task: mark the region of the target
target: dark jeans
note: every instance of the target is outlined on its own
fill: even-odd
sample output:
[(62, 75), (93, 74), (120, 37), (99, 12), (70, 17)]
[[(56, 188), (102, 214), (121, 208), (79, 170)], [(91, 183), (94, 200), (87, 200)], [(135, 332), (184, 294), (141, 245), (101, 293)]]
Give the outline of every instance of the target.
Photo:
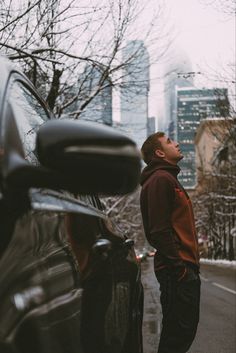
[(163, 316), (162, 323), (162, 329), (158, 351), (158, 353), (186, 353), (190, 347), (196, 334), (197, 327), (199, 320), (200, 292), (200, 281), (199, 274), (188, 266), (188, 271), (186, 277), (181, 282), (177, 282), (175, 278), (165, 269), (155, 274), (160, 285), (162, 312)]

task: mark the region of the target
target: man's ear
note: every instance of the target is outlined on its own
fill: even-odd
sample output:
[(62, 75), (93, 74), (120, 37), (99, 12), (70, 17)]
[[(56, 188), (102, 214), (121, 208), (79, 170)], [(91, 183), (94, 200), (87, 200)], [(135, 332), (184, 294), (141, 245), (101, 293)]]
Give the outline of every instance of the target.
[(162, 150), (158, 149), (156, 151), (155, 149), (155, 154), (157, 157), (164, 158), (165, 156), (165, 154)]

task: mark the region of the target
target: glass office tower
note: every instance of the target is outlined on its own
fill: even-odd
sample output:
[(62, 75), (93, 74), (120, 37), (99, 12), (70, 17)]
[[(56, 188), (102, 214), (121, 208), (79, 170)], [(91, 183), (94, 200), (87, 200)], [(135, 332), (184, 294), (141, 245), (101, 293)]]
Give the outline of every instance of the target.
[(180, 162), (181, 172), (178, 178), (185, 188), (194, 188), (196, 183), (195, 151), (194, 139), (197, 128), (202, 119), (222, 117), (227, 117), (229, 114), (229, 106), (227, 89), (199, 89), (192, 87), (186, 88), (177, 88), (176, 94), (177, 100), (177, 116), (175, 129), (177, 133), (177, 140), (184, 155), (184, 159)]
[(120, 118), (121, 129), (137, 143), (140, 148), (147, 136), (148, 114), (149, 75), (149, 54), (142, 40), (129, 41), (123, 51), (123, 62), (128, 64), (124, 66), (123, 73), (123, 78), (120, 93)]

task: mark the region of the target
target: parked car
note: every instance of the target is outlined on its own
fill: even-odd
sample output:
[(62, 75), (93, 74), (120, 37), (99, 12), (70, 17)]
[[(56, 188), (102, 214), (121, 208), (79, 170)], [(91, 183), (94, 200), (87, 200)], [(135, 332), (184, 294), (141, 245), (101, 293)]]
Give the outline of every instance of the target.
[(5, 59), (0, 58), (0, 256), (0, 353), (142, 353), (142, 332), (143, 290), (140, 278), (140, 267), (136, 260), (133, 241), (120, 234), (112, 220), (108, 218), (97, 195), (112, 195), (130, 193), (137, 185), (140, 172), (140, 158), (134, 142), (111, 128), (86, 122), (54, 119), (35, 89), (28, 79)]

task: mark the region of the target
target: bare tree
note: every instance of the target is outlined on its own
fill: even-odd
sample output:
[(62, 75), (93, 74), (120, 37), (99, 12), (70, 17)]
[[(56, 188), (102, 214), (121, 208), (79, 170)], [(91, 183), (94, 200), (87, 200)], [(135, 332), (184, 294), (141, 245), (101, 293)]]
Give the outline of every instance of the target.
[(211, 258), (221, 258), (234, 260), (236, 256), (236, 245), (233, 236), (236, 225), (236, 134), (236, 123), (235, 119), (223, 119), (216, 126), (213, 121), (206, 121), (205, 127), (209, 132), (209, 138), (217, 139), (219, 147), (215, 152), (211, 162), (211, 167), (205, 168), (203, 160), (201, 160), (199, 179), (199, 187), (194, 197), (195, 215), (196, 215), (198, 232), (204, 237), (208, 237), (208, 256)]
[(235, 0), (199, 0), (200, 2), (201, 3), (207, 6), (213, 7), (214, 8), (219, 11), (231, 16), (231, 15), (236, 14), (236, 5)]
[[(139, 0), (94, 0), (89, 2), (84, 0), (79, 1), (73, 0), (23, 0), (18, 3), (11, 0), (0, 0), (1, 11), (0, 16), (0, 47), (1, 53), (7, 55), (11, 60), (18, 61), (26, 73), (41, 92), (51, 109), (59, 116), (69, 109), (72, 117), (77, 118), (92, 100), (103, 90), (110, 86), (114, 87), (120, 85), (123, 79), (124, 67), (131, 66), (136, 56), (142, 53), (138, 50), (123, 61), (121, 54), (126, 41), (133, 36), (135, 31), (142, 34), (143, 40), (151, 42), (164, 35), (156, 24), (160, 18), (162, 9), (162, 0), (156, 2), (156, 10), (153, 14), (153, 18), (148, 19), (149, 25), (145, 27), (135, 27), (141, 23), (139, 19), (148, 4), (148, 1), (143, 2)], [(95, 69), (97, 74), (96, 84), (89, 90), (90, 83), (93, 79)], [(164, 48), (157, 54), (160, 56)]]
[(135, 247), (140, 249), (146, 246), (146, 242), (143, 229), (142, 222), (142, 218), (140, 210), (139, 196), (140, 192), (140, 187), (136, 191), (131, 194), (120, 197), (115, 197), (103, 198), (103, 202), (104, 202), (106, 206), (107, 212), (115, 221), (116, 225), (119, 225), (119, 231), (124, 234), (129, 238), (135, 240)]
[(213, 174), (206, 176), (204, 192), (203, 190), (200, 194), (197, 194), (194, 200), (196, 218), (197, 220), (197, 227), (199, 234), (207, 236), (208, 242), (208, 254), (209, 258), (217, 258), (233, 260), (235, 259), (235, 244), (233, 241), (233, 231), (236, 225), (236, 189), (235, 168), (229, 165), (217, 169), (215, 169)]
[[(232, 260), (236, 258), (236, 245), (233, 234), (236, 224), (236, 121), (236, 108), (235, 104), (236, 100), (235, 82), (236, 73), (235, 52), (234, 48), (232, 48), (232, 61), (221, 65), (220, 70), (208, 67), (208, 75), (205, 74), (205, 80), (215, 81), (216, 86), (228, 88), (227, 96), (223, 100), (219, 101), (219, 106), (223, 112), (221, 116), (225, 121), (216, 129), (211, 128), (210, 132), (213, 138), (218, 140), (219, 146), (215, 153), (210, 171), (201, 174), (201, 181), (204, 186), (195, 196), (194, 203), (198, 229), (200, 233), (207, 235), (208, 239), (208, 256), (211, 258), (226, 258)], [(236, 14), (236, 5), (235, 0), (199, 0), (203, 5), (212, 7), (224, 15), (226, 21)], [(204, 71), (199, 68), (203, 76)], [(204, 166), (200, 169), (204, 172)]]

